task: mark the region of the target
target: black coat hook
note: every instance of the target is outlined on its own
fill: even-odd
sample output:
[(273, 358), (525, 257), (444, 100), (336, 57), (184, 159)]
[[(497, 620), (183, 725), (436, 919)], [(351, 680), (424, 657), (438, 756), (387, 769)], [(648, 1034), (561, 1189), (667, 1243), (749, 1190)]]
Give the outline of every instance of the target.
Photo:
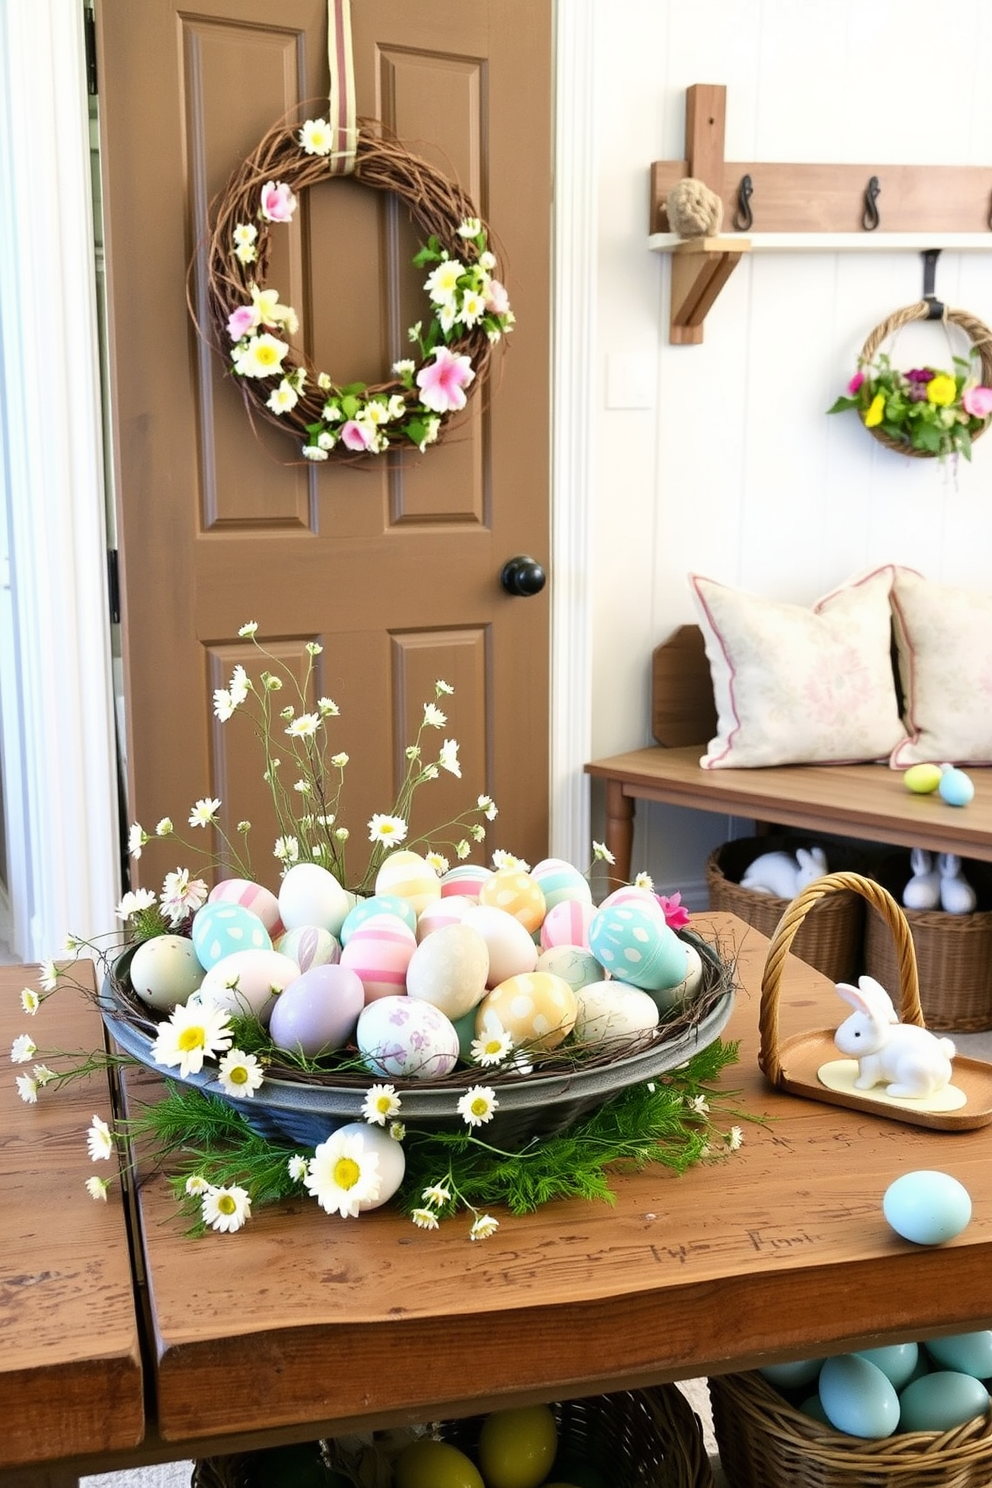
[(734, 228), (738, 231), (749, 231), (753, 225), (753, 217), (750, 205), (750, 199), (753, 193), (753, 185), (750, 175), (746, 174), (741, 179), (738, 190), (737, 205), (733, 221)]
[(880, 218), (877, 206), (877, 199), (881, 191), (879, 180), (877, 176), (871, 176), (864, 193), (864, 204), (862, 218), (862, 226), (865, 231), (873, 231), (879, 226)]
[(924, 271), (924, 277), (923, 298), (927, 305), (927, 320), (943, 319), (944, 313), (944, 306), (935, 296), (935, 276), (936, 266), (941, 250), (936, 248), (923, 251)]

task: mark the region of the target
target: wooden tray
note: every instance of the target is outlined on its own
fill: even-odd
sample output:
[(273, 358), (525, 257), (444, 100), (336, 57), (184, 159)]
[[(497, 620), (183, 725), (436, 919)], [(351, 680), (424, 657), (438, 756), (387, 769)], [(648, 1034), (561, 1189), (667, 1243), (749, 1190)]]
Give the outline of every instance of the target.
[(780, 1044), (778, 1033), (778, 1006), (783, 975), (790, 947), (808, 911), (826, 895), (852, 890), (862, 896), (880, 915), (893, 934), (899, 961), (901, 1021), (925, 1027), (920, 1001), (915, 950), (906, 917), (892, 895), (878, 883), (854, 873), (842, 872), (823, 876), (806, 887), (789, 905), (778, 925), (768, 951), (761, 986), (759, 1067), (773, 1085), (799, 1096), (937, 1130), (970, 1130), (992, 1123), (992, 1064), (955, 1054), (951, 1085), (965, 1097), (957, 1109), (934, 1109), (912, 1100), (889, 1097), (881, 1088), (871, 1091), (827, 1087), (819, 1073), (824, 1065), (845, 1063), (834, 1042), (834, 1028), (795, 1035)]

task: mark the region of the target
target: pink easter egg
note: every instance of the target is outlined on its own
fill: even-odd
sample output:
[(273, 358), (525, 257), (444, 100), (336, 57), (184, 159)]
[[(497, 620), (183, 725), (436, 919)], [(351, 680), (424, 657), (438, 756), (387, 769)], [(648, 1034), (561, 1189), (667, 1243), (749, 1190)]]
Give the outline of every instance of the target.
[(262, 920), (273, 942), (284, 932), (277, 896), (267, 888), (252, 881), (239, 878), (233, 878), (219, 882), (209, 891), (208, 902), (233, 902), (248, 908)]
[(622, 904), (634, 904), (647, 906), (656, 910), (661, 909), (658, 900), (654, 893), (650, 891), (631, 884), (626, 884), (613, 891), (601, 901), (600, 909)]
[(263, 1025), (267, 1026), (277, 998), (282, 989), (300, 975), (298, 965), (290, 958), (270, 949), (248, 949), (234, 952), (217, 961), (205, 974), (199, 993), (203, 999), (237, 1014), (253, 1013)]
[(478, 901), (482, 885), (493, 876), (493, 871), (483, 865), (464, 863), (455, 866), (441, 877), (441, 896), (454, 895), (462, 895)]
[(422, 942), (426, 936), (437, 930), (461, 922), (465, 914), (475, 901), (463, 895), (447, 895), (427, 906), (418, 917), (416, 933), (418, 942)]
[(588, 927), (596, 911), (591, 902), (582, 902), (578, 900), (561, 900), (546, 913), (540, 932), (541, 945), (544, 950), (561, 945), (578, 946), (588, 948)]
[(371, 916), (354, 930), (341, 952), (339, 964), (356, 972), (363, 984), (366, 1004), (384, 997), (406, 995), (406, 971), (417, 944), (416, 935), (398, 916), (383, 914)]

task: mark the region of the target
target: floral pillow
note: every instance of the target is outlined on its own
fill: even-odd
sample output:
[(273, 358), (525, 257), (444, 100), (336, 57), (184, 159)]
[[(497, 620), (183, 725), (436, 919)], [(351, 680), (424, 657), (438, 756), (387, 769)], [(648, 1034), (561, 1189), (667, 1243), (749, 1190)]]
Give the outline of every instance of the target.
[(931, 582), (912, 569), (896, 567), (891, 600), (900, 677), (904, 698), (904, 721), (909, 736), (893, 750), (889, 762), (897, 769), (917, 763), (992, 764), (992, 596)]
[(810, 608), (758, 598), (694, 573), (690, 578), (711, 671), (719, 728), (699, 763), (705, 768), (772, 766), (792, 763), (884, 761), (905, 737), (892, 667), (890, 595), (895, 569), (890, 564), (855, 578), (819, 600)]

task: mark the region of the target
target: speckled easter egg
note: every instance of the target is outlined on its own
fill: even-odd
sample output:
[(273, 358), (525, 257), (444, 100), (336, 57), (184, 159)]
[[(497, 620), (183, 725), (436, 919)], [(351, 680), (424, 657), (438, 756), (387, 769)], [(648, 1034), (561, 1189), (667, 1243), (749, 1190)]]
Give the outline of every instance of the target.
[(648, 992), (614, 979), (590, 983), (576, 990), (577, 1014), (574, 1033), (581, 1043), (600, 1044), (622, 1039), (630, 1039), (657, 1026), (660, 1011)]
[(513, 1040), (514, 1044), (550, 1049), (558, 1046), (573, 1029), (577, 1014), (577, 996), (564, 979), (548, 972), (534, 972), (510, 977), (493, 988), (477, 1006), (476, 1027), (480, 1035), (487, 1028), (487, 1018), (495, 1018)]
[(489, 963), (488, 951), (485, 942), (478, 932), (462, 924), (453, 924), (439, 929), (419, 943), (407, 967), (406, 981), (407, 995), (433, 1004), (441, 1009), (453, 1022), (475, 1007), (485, 994)]
[(547, 972), (562, 977), (575, 991), (581, 987), (603, 979), (603, 969), (588, 949), (577, 945), (561, 945), (552, 947), (540, 953), (536, 965), (536, 971)]
[(199, 988), (204, 976), (204, 969), (197, 957), (191, 940), (184, 936), (165, 934), (141, 942), (134, 951), (129, 968), (129, 978), (134, 991), (142, 1001), (155, 1008), (168, 1011), (180, 1004), (184, 1004), (190, 995)]
[(492, 876), (493, 871), (484, 865), (463, 863), (450, 868), (441, 878), (442, 896), (453, 895), (461, 895), (477, 901), (483, 884)]
[(202, 966), (208, 970), (225, 957), (239, 951), (250, 950), (272, 950), (272, 941), (268, 931), (258, 915), (238, 903), (207, 903), (197, 911), (192, 921), (191, 936), (196, 956)]
[(366, 1005), (359, 1017), (355, 1037), (360, 1054), (367, 1068), (382, 1078), (398, 1077), (420, 1079), (436, 1078), (450, 1072), (458, 1057), (458, 1035), (450, 1019), (435, 1005), (405, 996), (382, 997)]
[(273, 946), (276, 950), (296, 961), (303, 973), (315, 966), (333, 964), (339, 960), (341, 948), (338, 939), (329, 932), (318, 926), (301, 926), (282, 934)]
[(545, 949), (558, 945), (583, 946), (588, 948), (588, 928), (596, 912), (592, 903), (576, 900), (561, 900), (548, 911), (541, 926), (540, 935), (541, 946)]
[(536, 966), (539, 950), (530, 934), (520, 922), (500, 908), (480, 904), (469, 908), (461, 922), (477, 931), (486, 943), (489, 956), (490, 969), (487, 983), (491, 987), (513, 975), (533, 971)]
[(313, 1058), (343, 1046), (352, 1036), (364, 1004), (364, 988), (357, 974), (337, 964), (315, 966), (289, 982), (277, 998), (271, 1013), (269, 1028), (271, 1038), (278, 1047)]
[(445, 895), (426, 907), (417, 918), (416, 932), (418, 941), (422, 941), (434, 931), (453, 924), (460, 924), (469, 908), (478, 901), (463, 895)]
[(414, 852), (401, 849), (390, 854), (383, 860), (375, 880), (376, 895), (395, 894), (407, 901), (417, 917), (427, 905), (441, 896), (441, 885), (437, 874), (424, 857)]
[(498, 869), (480, 888), (479, 904), (501, 909), (516, 918), (531, 935), (540, 928), (544, 918), (546, 907), (543, 893), (539, 885), (530, 873), (512, 868)]
[(535, 865), (531, 872), (544, 894), (547, 911), (551, 910), (559, 903), (569, 901), (592, 904), (592, 892), (588, 881), (578, 868), (566, 860), (555, 858), (547, 858)]
[(415, 933), (399, 916), (379, 913), (356, 928), (341, 953), (340, 964), (356, 972), (364, 985), (366, 1002), (405, 993), (407, 968), (417, 945)]
[(409, 902), (396, 894), (375, 894), (367, 898), (358, 900), (346, 917), (339, 936), (342, 946), (346, 945), (355, 929), (374, 915), (385, 913), (399, 917), (410, 929), (416, 931), (417, 916)]
[(252, 881), (241, 878), (232, 878), (220, 882), (210, 889), (207, 903), (238, 903), (249, 909), (261, 919), (274, 943), (284, 929), (281, 919), (278, 900), (275, 894), (269, 889)]
[(600, 908), (589, 927), (589, 947), (605, 970), (622, 980), (648, 991), (679, 985), (685, 978), (689, 970), (685, 944), (667, 924), (657, 904), (652, 908), (631, 901)]
[(251, 1012), (267, 1027), (277, 997), (284, 987), (300, 975), (299, 967), (293, 960), (273, 950), (240, 950), (217, 962), (205, 974), (198, 993), (202, 998), (234, 1013)]
[(325, 929), (337, 937), (344, 921), (354, 903), (354, 896), (344, 889), (332, 873), (321, 865), (314, 863), (298, 863), (289, 868), (282, 880), (279, 890), (278, 900), (283, 923), (287, 930), (306, 925), (315, 925)]

